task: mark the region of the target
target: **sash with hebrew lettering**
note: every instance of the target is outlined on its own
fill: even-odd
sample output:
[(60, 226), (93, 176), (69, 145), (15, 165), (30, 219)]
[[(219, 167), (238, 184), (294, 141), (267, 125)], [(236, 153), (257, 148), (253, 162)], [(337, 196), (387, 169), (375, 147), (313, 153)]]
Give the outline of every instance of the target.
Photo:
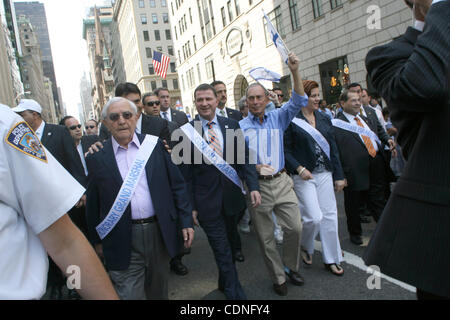
[(333, 119), (332, 122), (333, 126), (340, 128), (344, 130), (349, 131), (355, 133), (359, 135), (364, 135), (374, 140), (381, 145), (381, 142), (376, 134), (372, 131), (371, 130), (364, 127), (361, 127), (339, 119)]
[(223, 174), (231, 181), (237, 186), (241, 189), (242, 193), (245, 194), (244, 187), (235, 169), (231, 166), (220, 156), (216, 153), (202, 137), (194, 128), (189, 122), (180, 128), (186, 135), (191, 141), (194, 145), (205, 157), (208, 161), (212, 164)]
[(330, 158), (330, 146), (328, 142), (325, 138), (319, 131), (304, 120), (299, 118), (294, 118), (292, 122), (304, 130), (311, 136), (324, 152), (328, 158), (329, 160)]
[(145, 167), (148, 161), (151, 156), (158, 141), (158, 137), (147, 134), (144, 140), (140, 147), (136, 157), (123, 183), (111, 209), (106, 217), (96, 228), (99, 237), (103, 240), (111, 231), (120, 220), (129, 204), (141, 177), (145, 170)]

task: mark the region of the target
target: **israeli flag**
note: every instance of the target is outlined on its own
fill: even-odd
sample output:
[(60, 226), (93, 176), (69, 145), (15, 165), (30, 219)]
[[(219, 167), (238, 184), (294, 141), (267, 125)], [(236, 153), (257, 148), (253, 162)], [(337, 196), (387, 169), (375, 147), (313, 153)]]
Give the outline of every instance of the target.
[(288, 64), (289, 52), (280, 35), (274, 26), (269, 18), (265, 13), (263, 9), (264, 18), (266, 19), (267, 23), (267, 28), (270, 35), (283, 60), (286, 64)]
[(263, 67), (258, 67), (249, 71), (250, 76), (256, 81), (265, 80), (278, 83), (280, 82), (281, 77), (282, 76), (277, 73), (267, 69)]

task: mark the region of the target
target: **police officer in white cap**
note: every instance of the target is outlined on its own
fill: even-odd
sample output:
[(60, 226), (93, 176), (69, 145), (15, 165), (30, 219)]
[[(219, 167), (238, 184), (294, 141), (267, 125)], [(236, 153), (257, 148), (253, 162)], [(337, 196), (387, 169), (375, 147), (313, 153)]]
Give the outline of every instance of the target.
[(79, 292), (85, 299), (117, 299), (117, 295), (104, 269), (94, 251), (82, 234), (72, 223), (69, 217), (65, 214), (80, 198), (84, 192), (84, 188), (75, 180), (68, 173), (42, 145), (30, 125), (6, 106), (0, 104), (0, 180), (2, 184), (0, 191), (0, 299), (40, 299), (45, 292), (48, 263), (46, 250), (62, 270), (78, 270), (79, 279), (74, 279), (75, 285), (79, 286)]

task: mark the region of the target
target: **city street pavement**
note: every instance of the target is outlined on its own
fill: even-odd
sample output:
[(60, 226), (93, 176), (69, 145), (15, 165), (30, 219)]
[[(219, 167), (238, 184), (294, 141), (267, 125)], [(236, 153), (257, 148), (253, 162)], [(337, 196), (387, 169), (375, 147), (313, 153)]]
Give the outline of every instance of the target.
[[(300, 272), (305, 279), (305, 285), (300, 287), (288, 283), (289, 294), (285, 297), (281, 297), (274, 293), (253, 228), (250, 234), (241, 234), (242, 245), (245, 258), (245, 262), (237, 264), (239, 278), (248, 298), (252, 300), (388, 300), (412, 300), (416, 299), (414, 288), (404, 284), (396, 284), (395, 280), (380, 278), (380, 289), (370, 290), (367, 286), (367, 282), (371, 274), (367, 273), (367, 269), (360, 258), (376, 225), (373, 221), (369, 224), (363, 224), (363, 231), (364, 243), (362, 247), (351, 244), (347, 230), (345, 214), (343, 204), (343, 193), (337, 194), (339, 223), (339, 234), (342, 248), (346, 262), (341, 263), (346, 273), (342, 277), (338, 277), (325, 270), (320, 251), (316, 250), (313, 259), (313, 266), (307, 267), (302, 261)], [(185, 276), (178, 276), (171, 272), (169, 286), (169, 300), (225, 300), (223, 293), (217, 290), (218, 273), (212, 251), (209, 246), (206, 236), (201, 229), (196, 227), (194, 243), (190, 254), (183, 258), (183, 263), (189, 267), (189, 273)], [(316, 242), (317, 247), (320, 248), (320, 242)], [(369, 281), (370, 285), (376, 281)]]

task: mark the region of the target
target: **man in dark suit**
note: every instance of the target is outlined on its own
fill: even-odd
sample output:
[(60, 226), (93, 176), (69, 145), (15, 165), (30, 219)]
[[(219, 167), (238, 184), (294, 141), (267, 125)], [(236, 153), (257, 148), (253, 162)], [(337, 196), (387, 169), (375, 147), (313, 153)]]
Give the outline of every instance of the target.
[[(81, 162), (77, 161), (78, 155), (70, 133), (64, 126), (49, 124), (44, 121), (41, 116), (42, 110), (41, 106), (35, 101), (30, 99), (23, 99), (13, 111), (17, 113), (23, 117), (25, 121), (29, 124), (43, 144), (56, 159), (81, 185), (86, 186), (87, 182)], [(50, 299), (62, 299), (62, 288), (65, 283), (61, 271), (50, 258), (48, 277), (48, 285), (50, 289)], [(74, 208), (80, 208), (86, 205), (86, 196), (83, 196)]]
[(184, 112), (170, 108), (171, 100), (169, 92), (167, 88), (159, 88), (154, 91), (160, 102), (160, 114), (161, 118), (170, 121), (177, 123), (179, 127), (189, 122), (188, 118)]
[(211, 83), (211, 86), (213, 86), (217, 93), (217, 95), (219, 102), (218, 106), (216, 110), (216, 115), (220, 116), (233, 119), (239, 122), (239, 121), (243, 119), (242, 113), (240, 111), (236, 110), (226, 107), (227, 101), (227, 91), (226, 86), (223, 82), (218, 80)]
[[(202, 159), (200, 163), (196, 162), (198, 150), (188, 141), (187, 146), (192, 148), (191, 157), (182, 167), (190, 192), (194, 221), (196, 225), (200, 224), (207, 236), (211, 247), (214, 253), (219, 272), (219, 290), (223, 291), (228, 299), (247, 299), (239, 281), (230, 246), (230, 240), (227, 236), (227, 230), (230, 226), (227, 222), (229, 218), (245, 208), (245, 199), (241, 189), (224, 175), (216, 166), (207, 163)], [(244, 164), (237, 162), (240, 156), (239, 152), (247, 153), (243, 136), (239, 143), (237, 135), (241, 134), (239, 125), (236, 121), (216, 116), (215, 110), (218, 103), (217, 96), (213, 87), (207, 84), (201, 84), (194, 93), (196, 107), (199, 114), (199, 121), (192, 121), (191, 124), (217, 154), (227, 161), (238, 174), (240, 178), (246, 180), (252, 202), (257, 207), (260, 203), (259, 185), (257, 178), (257, 173), (254, 165), (249, 165), (247, 160)], [(232, 130), (234, 143), (227, 142), (227, 130)], [(233, 154), (233, 159), (227, 159), (227, 154)], [(233, 150), (228, 150), (229, 146), (233, 146)], [(175, 155), (175, 148), (172, 154), (172, 159)], [(183, 139), (188, 139), (185, 135)]]
[(449, 145), (450, 137), (449, 71), (450, 51), (450, 1), (413, 0), (407, 2), (415, 5), (414, 13), (418, 22), (414, 26), (407, 29), (404, 35), (389, 43), (370, 50), (366, 59), (366, 65), (373, 84), (382, 97), (386, 100), (390, 113), (392, 122), (398, 130), (398, 141), (407, 160), (404, 170), (396, 185), (363, 258), (367, 265), (377, 265), (383, 273), (417, 287), (417, 295), (419, 299), (430, 298), (450, 297), (450, 169), (449, 165), (450, 153)]
[[(185, 246), (189, 248), (193, 240), (192, 211), (182, 174), (172, 162), (162, 142), (154, 136), (136, 134), (137, 107), (126, 98), (113, 98), (106, 105), (102, 114), (105, 123), (113, 137), (106, 141), (102, 150), (86, 158), (89, 175), (89, 183), (87, 193), (87, 217), (90, 240), (94, 243), (97, 253), (105, 257), (105, 263), (119, 296), (123, 299), (168, 299), (168, 268), (169, 258), (174, 256), (179, 252), (177, 234), (177, 219), (182, 226)], [(121, 207), (124, 211), (117, 223), (103, 239), (97, 234), (96, 227), (106, 218), (112, 207), (116, 210)], [(136, 188), (117, 197), (124, 181), (129, 191), (131, 181), (126, 177), (130, 174), (134, 177)], [(134, 164), (137, 157), (148, 160), (141, 175)], [(144, 146), (144, 139), (154, 139), (154, 150), (146, 150), (144, 155), (140, 155)]]
[[(360, 217), (365, 206), (372, 215), (376, 221), (378, 221), (386, 202), (385, 196), (387, 183), (387, 166), (383, 151), (384, 145), (388, 145), (392, 143), (386, 133), (377, 135), (383, 144), (380, 144), (374, 139), (366, 135), (360, 134), (337, 127), (335, 129), (336, 142), (338, 146), (341, 162), (348, 185), (344, 190), (345, 209), (347, 217), (347, 224), (351, 242), (358, 245), (362, 244), (362, 233)], [(372, 117), (366, 118), (359, 114), (361, 104), (359, 94), (345, 90), (341, 96), (340, 100), (344, 111), (338, 114), (337, 119), (347, 122), (356, 126), (363, 127), (377, 134), (378, 120)]]

